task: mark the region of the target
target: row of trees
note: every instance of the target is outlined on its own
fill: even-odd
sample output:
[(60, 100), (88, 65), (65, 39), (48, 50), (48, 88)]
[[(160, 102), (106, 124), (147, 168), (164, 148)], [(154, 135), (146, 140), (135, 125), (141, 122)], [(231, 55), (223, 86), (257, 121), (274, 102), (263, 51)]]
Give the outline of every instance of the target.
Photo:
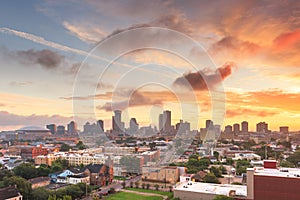
[(18, 166), (13, 169), (14, 175), (19, 176), (25, 179), (29, 179), (42, 176), (47, 176), (51, 173), (58, 172), (63, 170), (67, 168), (67, 161), (65, 160), (57, 160), (52, 163), (51, 167), (41, 164), (37, 169), (33, 164), (29, 163), (24, 163)]
[(61, 189), (59, 189), (56, 191), (51, 191), (47, 189), (42, 187), (40, 188), (32, 189), (31, 184), (25, 179), (21, 177), (17, 176), (13, 176), (9, 177), (4, 177), (3, 179), (3, 183), (5, 187), (12, 185), (16, 185), (18, 189), (23, 196), (24, 199), (40, 200), (57, 199), (69, 200), (71, 196), (71, 199), (80, 198), (84, 196), (86, 192), (90, 192), (91, 190), (89, 186), (84, 183), (79, 183), (75, 185), (71, 185)]

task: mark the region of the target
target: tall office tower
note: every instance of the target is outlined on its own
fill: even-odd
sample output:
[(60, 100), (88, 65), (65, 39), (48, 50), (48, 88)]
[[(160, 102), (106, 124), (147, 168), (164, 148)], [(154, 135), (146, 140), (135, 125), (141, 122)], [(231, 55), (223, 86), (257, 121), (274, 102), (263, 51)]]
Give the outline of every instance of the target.
[(190, 123), (188, 122), (183, 122), (183, 120), (180, 120), (180, 122), (176, 124), (176, 129), (177, 133), (185, 133), (189, 131), (190, 131)]
[(225, 133), (232, 133), (232, 126), (230, 125), (229, 125), (225, 126), (224, 134)]
[(97, 123), (98, 128), (100, 133), (103, 133), (104, 131), (104, 121), (102, 120), (98, 120)]
[(206, 129), (213, 129), (213, 121), (211, 120), (206, 120)]
[(160, 114), (159, 117), (159, 131), (162, 131), (164, 126), (164, 119), (163, 114)]
[(61, 126), (57, 126), (57, 132), (55, 133), (60, 134), (65, 134), (65, 126), (59, 125)]
[(259, 133), (265, 133), (269, 132), (268, 128), (268, 124), (264, 122), (259, 122), (256, 126), (256, 131)]
[(164, 123), (163, 130), (166, 131), (170, 131), (172, 130), (171, 121), (171, 111), (166, 110), (166, 111), (163, 112), (163, 119)]
[(67, 130), (68, 134), (77, 134), (78, 133), (77, 128), (77, 123), (73, 121), (71, 121), (67, 126)]
[(248, 122), (247, 121), (243, 121), (241, 124), (241, 132), (244, 133), (248, 133), (249, 129), (248, 131)]
[(83, 126), (83, 132), (86, 133), (92, 133), (92, 126), (89, 122), (85, 122), (87, 123)]
[(121, 119), (121, 113), (123, 113), (119, 110), (115, 110), (114, 112), (114, 116), (112, 117), (113, 131), (117, 131), (119, 132), (123, 131), (123, 125)]
[(137, 132), (139, 129), (139, 125), (136, 120), (136, 118), (131, 118), (130, 121), (129, 128), (129, 132), (133, 134)]
[(57, 130), (57, 128), (55, 124), (50, 124), (45, 126), (47, 127), (45, 128), (49, 129), (52, 134), (56, 134)]
[(233, 132), (236, 134), (240, 132), (240, 124), (235, 123), (233, 126)]

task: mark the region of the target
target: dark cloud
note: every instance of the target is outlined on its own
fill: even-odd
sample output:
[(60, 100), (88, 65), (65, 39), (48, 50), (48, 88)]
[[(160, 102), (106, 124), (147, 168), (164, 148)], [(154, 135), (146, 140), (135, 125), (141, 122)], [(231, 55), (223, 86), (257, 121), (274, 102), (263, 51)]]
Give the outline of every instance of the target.
[(229, 52), (233, 54), (237, 55), (236, 54), (249, 56), (254, 54), (258, 52), (261, 48), (260, 46), (252, 42), (240, 40), (237, 38), (232, 36), (229, 36), (225, 37), (215, 43), (210, 47), (209, 51), (213, 53), (219, 53), (223, 51), (231, 51)]
[(232, 68), (236, 65), (233, 63), (226, 63), (221, 67), (212, 72), (209, 70), (203, 70), (196, 72), (192, 72), (185, 74), (182, 76), (177, 78), (173, 83), (175, 86), (179, 86), (190, 87), (195, 90), (199, 91), (208, 89), (208, 85), (211, 88), (219, 84), (225, 79), (232, 73)]
[(148, 105), (162, 105), (163, 103), (163, 99), (161, 98), (150, 98), (142, 94), (144, 93), (136, 91), (134, 92), (133, 92), (128, 100), (120, 101), (116, 101), (108, 102), (102, 106), (100, 106), (96, 107), (100, 110), (110, 111), (118, 109), (119, 110), (123, 110), (129, 107), (143, 106)]
[(56, 52), (49, 50), (50, 49), (36, 50), (30, 49), (30, 50), (14, 52), (15, 56), (16, 59), (23, 64), (30, 65), (38, 64), (47, 69), (53, 69), (59, 66), (64, 60), (64, 56), (63, 56)]

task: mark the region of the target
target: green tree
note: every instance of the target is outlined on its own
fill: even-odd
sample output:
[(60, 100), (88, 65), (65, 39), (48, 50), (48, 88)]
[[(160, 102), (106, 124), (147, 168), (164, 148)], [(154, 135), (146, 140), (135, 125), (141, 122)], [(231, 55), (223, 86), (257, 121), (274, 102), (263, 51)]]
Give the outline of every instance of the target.
[(206, 174), (203, 178), (203, 182), (210, 183), (219, 183), (219, 181), (217, 177), (212, 173), (210, 173)]
[(223, 195), (216, 195), (216, 197), (212, 200), (235, 200), (231, 197), (230, 197)]
[(148, 182), (146, 185), (146, 189), (149, 189), (150, 188), (150, 184)]
[(236, 174), (241, 175), (242, 173), (246, 173), (248, 167), (250, 167), (250, 162), (247, 160), (238, 160), (236, 163)]
[(13, 176), (11, 177), (4, 177), (3, 181), (5, 186), (16, 185), (18, 189), (23, 196), (24, 199), (31, 199), (31, 195), (32, 191), (31, 184), (25, 179), (21, 177), (17, 176)]
[(70, 186), (69, 186), (65, 188), (66, 190), (66, 194), (72, 196), (72, 199), (79, 198), (77, 197), (81, 197), (85, 194), (85, 190), (81, 190), (81, 188), (77, 185), (72, 185)]
[(42, 187), (41, 187), (34, 189), (32, 192), (32, 200), (48, 200), (49, 195), (51, 195), (51, 192), (48, 190)]
[(84, 145), (82, 141), (79, 141), (76, 145), (76, 147), (80, 150), (86, 149), (87, 147), (88, 146)]
[(216, 167), (212, 166), (210, 169), (210, 172), (214, 174), (216, 177), (221, 178), (222, 177), (222, 173), (220, 169)]
[(33, 178), (38, 177), (38, 171), (32, 164), (26, 163), (22, 163), (22, 164), (14, 168), (13, 171), (16, 176), (19, 176), (26, 179), (30, 179)]
[(293, 168), (296, 166), (294, 164), (288, 161), (281, 161), (280, 164), (281, 167), (286, 167)]
[(70, 150), (71, 148), (72, 147), (67, 144), (63, 143), (62, 143), (60, 148), (60, 152), (61, 151), (65, 152)]
[(288, 162), (292, 163), (296, 166), (298, 166), (300, 162), (300, 151), (298, 148), (294, 153), (294, 154), (288, 157), (287, 160)]
[(222, 165), (218, 168), (220, 169), (222, 174), (227, 174), (227, 169)]
[(159, 189), (159, 185), (157, 184), (154, 185), (154, 186), (157, 191)]

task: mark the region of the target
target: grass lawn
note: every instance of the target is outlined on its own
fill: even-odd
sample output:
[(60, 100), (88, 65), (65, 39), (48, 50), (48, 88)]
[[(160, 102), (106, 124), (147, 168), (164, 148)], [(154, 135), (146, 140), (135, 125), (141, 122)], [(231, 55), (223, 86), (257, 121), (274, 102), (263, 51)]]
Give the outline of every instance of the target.
[(160, 191), (154, 190), (150, 190), (138, 188), (126, 188), (126, 190), (139, 191), (137, 192), (151, 193), (164, 195), (170, 197), (174, 196), (173, 195), (173, 193), (171, 192)]
[(104, 199), (109, 200), (122, 200), (126, 199), (131, 200), (160, 200), (164, 199), (162, 197), (154, 196), (147, 196), (131, 193), (122, 192), (118, 192), (118, 193), (111, 195), (107, 198)]

